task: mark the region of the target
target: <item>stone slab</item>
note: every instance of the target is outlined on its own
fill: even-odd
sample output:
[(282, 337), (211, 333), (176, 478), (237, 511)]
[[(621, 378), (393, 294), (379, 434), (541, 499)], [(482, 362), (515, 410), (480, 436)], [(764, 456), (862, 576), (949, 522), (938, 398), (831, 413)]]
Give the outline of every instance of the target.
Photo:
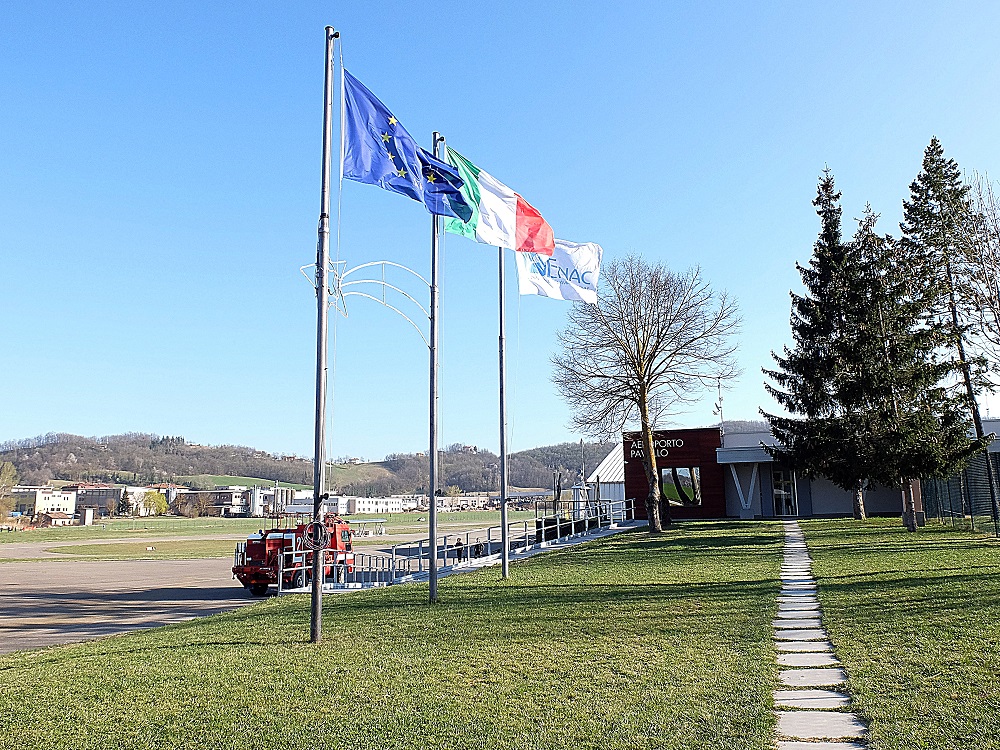
[(779, 610), (776, 614), (777, 619), (788, 620), (812, 618), (816, 618), (820, 617), (818, 606), (810, 609), (805, 609)]
[(779, 602), (778, 611), (783, 612), (808, 611), (818, 610), (819, 606), (818, 602), (808, 601), (791, 601), (789, 602)]
[(828, 641), (821, 640), (805, 641), (779, 641), (775, 643), (776, 650), (784, 652), (827, 652), (832, 653), (833, 649), (832, 644)]
[(779, 741), (777, 744), (777, 750), (865, 750), (864, 746), (853, 742), (811, 742), (789, 741)]
[(774, 636), (776, 640), (798, 641), (819, 640), (827, 640), (828, 636), (824, 629), (817, 628), (810, 629), (792, 629), (776, 631)]
[(774, 701), (776, 706), (806, 709), (823, 710), (841, 708), (848, 706), (850, 702), (850, 697), (842, 693), (828, 690), (779, 690), (774, 692)]
[(790, 619), (777, 619), (772, 622), (772, 626), (777, 629), (801, 629), (818, 628), (822, 625), (821, 620), (817, 617), (801, 617)]
[[(779, 679), (782, 683), (791, 687), (823, 687), (837, 685), (846, 682), (846, 674), (842, 668), (803, 668), (783, 670), (779, 674)], [(814, 735), (820, 738), (824, 735)]]
[(807, 653), (783, 653), (778, 655), (777, 660), (779, 665), (791, 667), (816, 667), (839, 666), (840, 662), (830, 653)]
[(799, 739), (847, 739), (864, 737), (865, 727), (854, 714), (828, 711), (807, 711), (777, 712), (779, 735)]

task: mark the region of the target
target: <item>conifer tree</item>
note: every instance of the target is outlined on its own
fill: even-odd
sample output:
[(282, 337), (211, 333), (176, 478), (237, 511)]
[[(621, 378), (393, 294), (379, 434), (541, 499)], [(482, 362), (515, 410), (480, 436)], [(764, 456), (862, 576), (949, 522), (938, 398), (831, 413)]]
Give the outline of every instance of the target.
[(903, 492), (908, 526), (914, 529), (912, 507), (905, 493), (909, 478), (944, 475), (968, 455), (970, 446), (960, 405), (942, 384), (953, 365), (936, 356), (942, 341), (942, 327), (927, 317), (927, 289), (913, 285), (909, 258), (892, 237), (875, 233), (878, 216), (868, 208), (851, 243), (842, 241), (840, 196), (828, 169), (821, 178), (814, 203), (823, 225), (808, 267), (798, 266), (807, 294), (792, 294), (792, 328), (794, 347), (773, 355), (778, 367), (764, 372), (776, 383), (767, 390), (793, 417), (764, 414), (781, 446), (769, 450), (774, 457), (809, 476), (822, 475), (854, 494), (854, 517), (865, 519), (864, 490), (871, 484), (899, 487)]
[(965, 294), (966, 282), (962, 275), (967, 247), (963, 241), (969, 224), (977, 220), (969, 195), (971, 187), (963, 183), (959, 166), (954, 159), (945, 158), (942, 144), (933, 136), (924, 153), (921, 171), (910, 186), (910, 199), (903, 203), (904, 221), (900, 224), (903, 248), (910, 257), (912, 265), (921, 271), (914, 277), (923, 280), (932, 299), (931, 311), (941, 322), (947, 335), (947, 345), (953, 352), (964, 385), (967, 407), (974, 424), (977, 438), (982, 439), (984, 433), (976, 398), (986, 384), (983, 359), (970, 355), (967, 345), (970, 331), (970, 323), (975, 317), (965, 304), (971, 295)]

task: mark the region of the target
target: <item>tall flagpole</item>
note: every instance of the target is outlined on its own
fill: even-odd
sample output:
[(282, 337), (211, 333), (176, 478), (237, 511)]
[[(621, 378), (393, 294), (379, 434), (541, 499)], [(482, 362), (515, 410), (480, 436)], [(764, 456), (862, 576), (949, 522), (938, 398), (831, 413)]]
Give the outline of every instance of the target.
[[(333, 56), (334, 40), (340, 36), (330, 25), (325, 28), (326, 40), (321, 185), (321, 210), (319, 219), (316, 268), (317, 320), (315, 436), (314, 451), (314, 488), (313, 520), (321, 522), (325, 477), (325, 432), (326, 410), (328, 317), (329, 295), (327, 280), (327, 270), (329, 262), (331, 143), (333, 85)], [(319, 550), (313, 552), (310, 630), (311, 643), (319, 643), (322, 638), (322, 562), (326, 552)]]
[(504, 247), (498, 247), (499, 287), (499, 379), (500, 419), (500, 489), (499, 494), (501, 521), (502, 579), (509, 577), (509, 536), (507, 506), (508, 476), (508, 462), (506, 436), (507, 421), (506, 416), (505, 363), (505, 280)]
[[(439, 290), (438, 285), (440, 220), (437, 214), (432, 215), (431, 269), (429, 325), (430, 390), (429, 439), (429, 539), (430, 543), (429, 558), (429, 603), (437, 603), (438, 576), (437, 565), (438, 546), (437, 529), (438, 441), (437, 429), (438, 415), (438, 342)], [(440, 146), (445, 139), (435, 130), (432, 135), (434, 157), (439, 158)]]

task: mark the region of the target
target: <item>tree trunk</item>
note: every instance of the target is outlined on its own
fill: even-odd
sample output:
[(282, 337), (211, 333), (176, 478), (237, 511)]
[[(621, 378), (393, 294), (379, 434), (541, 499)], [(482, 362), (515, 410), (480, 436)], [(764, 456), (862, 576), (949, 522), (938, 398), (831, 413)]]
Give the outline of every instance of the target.
[(661, 494), (657, 472), (655, 450), (652, 426), (649, 422), (647, 401), (643, 392), (640, 397), (640, 415), (643, 445), (643, 463), (648, 485), (648, 492), (646, 500), (646, 506), (650, 533), (661, 533), (664, 527), (670, 525), (669, 507), (664, 514), (660, 501)]
[(867, 516), (866, 516), (864, 496), (864, 485), (863, 481), (859, 480), (855, 491), (853, 512), (854, 510), (854, 518), (857, 520), (866, 520)]
[(661, 519), (659, 497), (659, 487), (656, 475), (655, 455), (653, 443), (652, 432), (648, 425), (644, 425), (642, 432), (643, 454), (643, 464), (649, 489), (645, 502), (650, 533), (659, 533), (664, 529)]
[(902, 486), (902, 491), (903, 513), (902, 518), (904, 526), (909, 532), (916, 532), (917, 528), (915, 510), (914, 500), (912, 492), (912, 483), (908, 480), (904, 480)]

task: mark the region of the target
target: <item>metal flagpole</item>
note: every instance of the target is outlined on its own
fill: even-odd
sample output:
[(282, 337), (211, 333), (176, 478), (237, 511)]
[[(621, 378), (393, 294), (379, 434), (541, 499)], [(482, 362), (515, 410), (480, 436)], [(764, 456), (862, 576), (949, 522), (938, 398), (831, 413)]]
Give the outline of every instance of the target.
[[(437, 561), (438, 549), (437, 526), (438, 444), (437, 428), (438, 414), (438, 343), (439, 290), (438, 286), (440, 218), (432, 213), (431, 270), (429, 324), (430, 393), (429, 418), (430, 443), (429, 450), (429, 537), (430, 545), (429, 568), (429, 603), (437, 603)], [(439, 157), (440, 145), (446, 140), (435, 130), (432, 135), (434, 157)]]
[(506, 579), (509, 575), (509, 536), (507, 506), (508, 476), (508, 463), (506, 433), (505, 351), (505, 276), (504, 247), (498, 247), (499, 289), (499, 381), (500, 423), (500, 487), (499, 496), (501, 520), (502, 578)]
[[(328, 314), (329, 298), (327, 271), (329, 260), (329, 237), (332, 103), (333, 97), (333, 56), (334, 40), (340, 36), (330, 25), (325, 28), (326, 40), (321, 185), (321, 210), (319, 219), (316, 270), (317, 318), (316, 399), (314, 457), (314, 488), (313, 521), (321, 521), (325, 479), (325, 429), (326, 413)], [(321, 562), (326, 553), (317, 549), (313, 552), (310, 631), (311, 643), (320, 643), (322, 636), (322, 597)]]

